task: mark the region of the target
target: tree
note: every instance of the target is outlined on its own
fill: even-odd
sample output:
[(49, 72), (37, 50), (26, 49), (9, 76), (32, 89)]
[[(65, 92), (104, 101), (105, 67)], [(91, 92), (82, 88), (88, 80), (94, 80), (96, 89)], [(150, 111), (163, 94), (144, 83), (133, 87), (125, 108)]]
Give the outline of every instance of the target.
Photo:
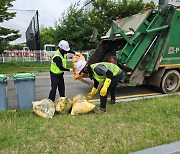
[(112, 20), (114, 20), (117, 18), (115, 17), (122, 18), (141, 12), (139, 11), (141, 11), (146, 9), (146, 5), (149, 6), (149, 5), (153, 6), (155, 4), (152, 2), (147, 4), (150, 4), (148, 5), (141, 0), (133, 1), (135, 0), (130, 1), (126, 0), (124, 0), (120, 3), (117, 3), (110, 0), (92, 0), (92, 4), (94, 8), (91, 13), (90, 11), (89, 13), (90, 19), (91, 23), (90, 21), (91, 26), (97, 28), (98, 30), (99, 37), (103, 35), (107, 32), (111, 25)]
[(43, 27), (43, 25), (40, 29), (40, 33), (41, 43), (41, 49), (43, 49), (44, 45), (47, 44), (56, 44), (55, 31), (52, 27)]
[[(7, 28), (5, 28), (1, 26), (0, 27), (0, 53), (2, 53), (6, 48), (9, 44), (10, 41), (13, 41), (20, 37), (20, 35), (18, 33), (19, 31)], [(17, 13), (12, 12), (8, 12), (8, 8), (13, 6), (12, 5), (11, 3), (15, 0), (1, 0), (0, 3), (0, 23), (5, 22), (3, 21), (7, 21), (11, 19), (16, 16), (14, 15)]]
[(23, 50), (23, 46), (24, 47), (26, 46), (23, 44), (14, 44), (16, 45), (10, 44), (7, 48), (7, 50)]
[[(66, 12), (64, 12), (56, 23), (54, 28), (51, 27), (47, 28), (43, 27), (40, 34), (41, 38), (41, 43), (42, 45), (51, 43), (56, 45), (60, 42), (59, 41), (63, 39), (68, 41), (69, 42), (72, 49), (77, 50), (87, 50), (92, 49), (96, 47), (96, 44), (92, 43), (90, 43), (90, 40), (93, 30), (97, 33), (98, 30), (98, 38), (99, 38), (107, 32), (111, 25), (112, 20), (113, 20), (117, 17), (123, 18), (124, 17), (132, 15), (138, 13), (146, 8), (148, 5), (142, 2), (142, 0), (136, 1), (129, 1), (125, 0), (121, 3), (117, 3), (112, 1), (113, 0), (92, 0), (92, 3), (94, 7), (93, 11), (88, 13), (83, 8), (79, 9), (79, 2), (71, 5)], [(151, 2), (150, 5), (152, 5)]]
[(63, 13), (61, 18), (57, 21), (55, 28), (56, 44), (58, 44), (61, 39), (64, 39), (68, 41), (74, 50), (86, 50), (91, 49), (95, 47), (95, 45), (89, 42), (93, 29), (90, 25), (89, 22), (89, 17), (87, 13), (81, 8), (82, 9), (77, 8), (79, 7), (79, 2), (70, 6), (67, 11)]

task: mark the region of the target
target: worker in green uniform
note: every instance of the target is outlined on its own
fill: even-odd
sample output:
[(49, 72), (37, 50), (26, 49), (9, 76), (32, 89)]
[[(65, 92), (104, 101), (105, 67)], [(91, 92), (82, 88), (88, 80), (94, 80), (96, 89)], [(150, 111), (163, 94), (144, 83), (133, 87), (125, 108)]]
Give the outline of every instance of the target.
[(65, 88), (64, 79), (63, 74), (64, 76), (64, 71), (69, 71), (71, 70), (66, 68), (66, 64), (67, 58), (66, 60), (67, 54), (67, 53), (71, 53), (75, 54), (75, 52), (70, 50), (69, 43), (66, 41), (65, 40), (61, 40), (58, 45), (59, 48), (55, 53), (52, 58), (51, 62), (50, 71), (51, 85), (51, 89), (49, 95), (49, 100), (50, 98), (53, 102), (55, 99), (57, 87), (59, 92), (60, 97), (65, 97)]
[(82, 60), (80, 60), (76, 63), (76, 67), (77, 69), (79, 74), (84, 73), (84, 74), (88, 74), (90, 78), (94, 80), (94, 85), (91, 91), (87, 96), (89, 99), (93, 97), (98, 91), (98, 87), (99, 83), (102, 83), (103, 85), (100, 91), (100, 108), (99, 112), (104, 113), (102, 112), (106, 112), (106, 105), (108, 92), (110, 92), (111, 97), (111, 101), (110, 101), (113, 105), (115, 102), (115, 90), (118, 83), (122, 78), (123, 76), (123, 74), (120, 68), (116, 65), (111, 63), (105, 62), (101, 62), (89, 65), (88, 65), (86, 61)]

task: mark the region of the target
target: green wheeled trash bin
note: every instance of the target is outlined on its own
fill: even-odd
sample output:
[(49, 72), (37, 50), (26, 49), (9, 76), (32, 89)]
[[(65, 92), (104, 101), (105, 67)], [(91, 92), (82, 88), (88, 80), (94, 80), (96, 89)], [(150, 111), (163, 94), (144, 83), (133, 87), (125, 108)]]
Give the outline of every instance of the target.
[(7, 76), (2, 74), (0, 74), (0, 111), (6, 111), (7, 109)]
[(32, 102), (35, 101), (35, 75), (31, 73), (18, 73), (20, 74), (15, 74), (13, 75), (14, 83), (16, 86), (16, 90), (18, 105), (18, 109), (32, 109)]

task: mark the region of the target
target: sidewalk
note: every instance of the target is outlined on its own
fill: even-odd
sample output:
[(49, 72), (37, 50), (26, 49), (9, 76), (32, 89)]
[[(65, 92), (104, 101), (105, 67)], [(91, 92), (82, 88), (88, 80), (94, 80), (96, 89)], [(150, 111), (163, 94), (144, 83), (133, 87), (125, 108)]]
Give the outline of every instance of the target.
[(165, 144), (158, 146), (150, 148), (136, 152), (130, 153), (133, 154), (180, 154), (180, 141), (176, 141), (178, 142), (174, 142), (169, 144)]

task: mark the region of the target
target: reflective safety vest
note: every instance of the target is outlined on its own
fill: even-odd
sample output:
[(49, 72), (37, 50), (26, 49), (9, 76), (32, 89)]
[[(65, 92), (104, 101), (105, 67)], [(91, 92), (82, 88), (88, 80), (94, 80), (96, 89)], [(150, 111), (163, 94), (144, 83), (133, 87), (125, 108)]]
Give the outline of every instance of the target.
[(63, 71), (59, 69), (56, 65), (56, 64), (53, 60), (54, 58), (58, 56), (59, 57), (61, 58), (63, 67), (66, 68), (66, 54), (64, 54), (64, 58), (58, 49), (54, 54), (51, 60), (51, 67), (50, 68), (51, 72), (56, 73), (54, 74), (59, 74), (63, 73)]
[(111, 63), (105, 62), (101, 62), (99, 63), (91, 64), (90, 66), (93, 72), (93, 78), (95, 78), (99, 83), (103, 83), (105, 81), (106, 77), (107, 76), (101, 76), (97, 75), (97, 74), (94, 69), (95, 69), (96, 66), (100, 64), (105, 66), (106, 69), (110, 70), (113, 74), (113, 76), (116, 76), (120, 70), (120, 68), (116, 65)]

